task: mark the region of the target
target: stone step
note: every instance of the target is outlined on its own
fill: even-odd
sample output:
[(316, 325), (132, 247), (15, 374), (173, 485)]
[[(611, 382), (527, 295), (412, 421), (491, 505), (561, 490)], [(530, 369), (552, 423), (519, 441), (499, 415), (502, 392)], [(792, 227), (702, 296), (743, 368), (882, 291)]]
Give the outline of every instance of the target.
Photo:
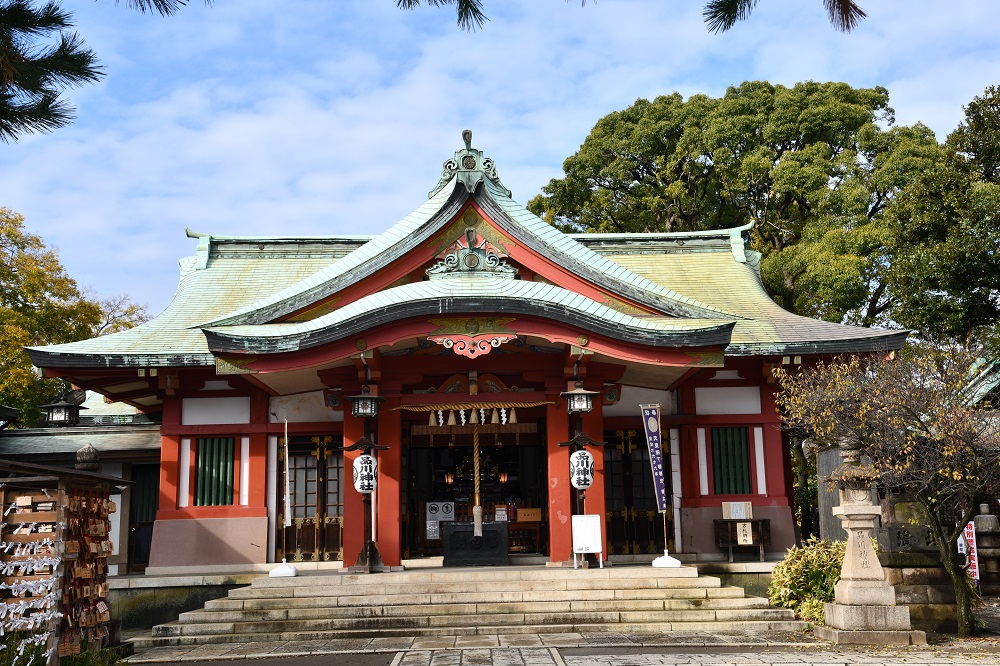
[(706, 586), (681, 588), (669, 587), (630, 587), (621, 589), (576, 587), (569, 589), (557, 589), (541, 590), (511, 585), (502, 590), (494, 588), (478, 589), (458, 588), (447, 591), (438, 590), (428, 591), (415, 585), (398, 594), (384, 588), (377, 588), (372, 594), (360, 595), (312, 594), (312, 588), (295, 588), (295, 594), (287, 596), (261, 596), (243, 593), (246, 588), (239, 588), (231, 591), (227, 598), (210, 602), (212, 608), (231, 610), (240, 608), (251, 609), (269, 609), (298, 605), (381, 605), (390, 603), (463, 603), (492, 600), (514, 602), (537, 602), (567, 599), (616, 600), (657, 599), (698, 599), (743, 596), (742, 588), (725, 588), (718, 585), (718, 578)]
[[(621, 580), (634, 579), (642, 581), (673, 579), (699, 579), (696, 567), (685, 567), (654, 569), (647, 567), (618, 567), (578, 569), (567, 567), (534, 567), (476, 567), (394, 572), (390, 574), (376, 574), (377, 578), (390, 578), (393, 584), (403, 586), (419, 583), (510, 583), (516, 581), (537, 581), (548, 582), (564, 580)], [(310, 572), (296, 577), (257, 577), (252, 582), (252, 588), (278, 588), (301, 585), (305, 580), (309, 586), (331, 586), (372, 585), (373, 574), (325, 573)]]
[(338, 639), (349, 638), (451, 636), (575, 633), (596, 633), (609, 632), (635, 634), (654, 634), (676, 632), (690, 633), (701, 632), (725, 633), (796, 632), (805, 631), (808, 626), (805, 622), (793, 620), (771, 620), (767, 621), (638, 623), (589, 624), (491, 625), (445, 627), (441, 626), (328, 630), (313, 630), (252, 634), (235, 633), (208, 635), (137, 636), (130, 641), (138, 651), (155, 647), (256, 642), (270, 642)]
[(155, 627), (150, 637), (138, 640), (136, 646), (197, 644), (347, 638), (387, 636), (473, 635), (599, 631), (642, 633), (678, 631), (794, 631), (806, 628), (786, 609), (770, 609), (766, 599), (746, 596), (741, 588), (722, 586), (719, 578), (698, 575), (693, 567), (668, 570), (643, 567), (575, 570), (540, 567), (482, 568), (418, 571), (371, 575), (331, 574), (254, 580), (250, 586), (231, 590), (226, 598), (207, 602), (203, 609), (182, 614), (177, 621)]
[(682, 623), (689, 624), (722, 622), (733, 623), (752, 621), (790, 621), (795, 618), (788, 609), (726, 609), (635, 611), (597, 610), (590, 609), (572, 610), (538, 608), (525, 609), (520, 612), (500, 608), (497, 612), (451, 612), (416, 614), (378, 614), (384, 611), (397, 609), (370, 609), (373, 613), (347, 617), (330, 617), (323, 615), (308, 617), (223, 617), (207, 618), (203, 621), (182, 621), (154, 627), (155, 636), (183, 636), (229, 634), (255, 635), (309, 631), (334, 631), (363, 629), (525, 625), (614, 624)]
[[(375, 582), (368, 578), (365, 582), (342, 585), (316, 584), (315, 577), (282, 579), (290, 582), (279, 585), (255, 585), (231, 590), (228, 596), (232, 599), (253, 599), (298, 597), (363, 596), (402, 594), (439, 594), (473, 592), (483, 592), (494, 593), (498, 591), (498, 582), (473, 580), (463, 581), (426, 581), (414, 580), (408, 584), (395, 581)], [(696, 589), (721, 587), (720, 579), (706, 576), (698, 578), (653, 577), (648, 579), (591, 577), (567, 578), (552, 580), (527, 580), (515, 579), (503, 582), (503, 591), (520, 590), (541, 591), (590, 590)]]
[[(422, 598), (404, 600), (398, 599), (391, 605), (373, 602), (365, 605), (342, 605), (316, 604), (317, 599), (307, 599), (310, 605), (295, 604), (269, 609), (228, 608), (206, 604), (205, 609), (183, 613), (177, 618), (180, 624), (194, 623), (271, 621), (305, 619), (325, 619), (371, 617), (385, 618), (429, 615), (456, 615), (465, 616), (482, 614), (591, 611), (606, 612), (624, 610), (620, 600), (564, 599), (552, 601), (501, 601), (484, 597), (474, 602), (448, 603), (427, 603)], [(768, 609), (767, 599), (752, 597), (735, 597), (703, 600), (643, 599), (629, 601), (625, 609), (635, 612), (669, 611), (674, 612), (728, 610)]]

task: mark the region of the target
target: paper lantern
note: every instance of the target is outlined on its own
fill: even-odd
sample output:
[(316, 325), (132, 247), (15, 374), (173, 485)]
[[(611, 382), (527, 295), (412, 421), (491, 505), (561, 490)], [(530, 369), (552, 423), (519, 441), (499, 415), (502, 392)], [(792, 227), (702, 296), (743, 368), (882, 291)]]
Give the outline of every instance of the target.
[(359, 493), (368, 494), (374, 492), (377, 482), (377, 463), (374, 457), (368, 454), (362, 454), (355, 459), (353, 465), (353, 474), (354, 486)]
[(593, 484), (594, 476), (594, 458), (588, 451), (580, 450), (571, 454), (570, 459), (570, 480), (573, 487), (580, 490), (584, 490), (588, 488)]

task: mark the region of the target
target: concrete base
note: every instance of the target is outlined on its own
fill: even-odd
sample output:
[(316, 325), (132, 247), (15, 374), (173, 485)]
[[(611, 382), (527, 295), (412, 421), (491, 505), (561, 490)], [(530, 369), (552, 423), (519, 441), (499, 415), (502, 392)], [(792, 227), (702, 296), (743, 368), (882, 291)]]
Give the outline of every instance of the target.
[(357, 565), (346, 568), (345, 571), (350, 574), (361, 574), (382, 573), (397, 572), (406, 570), (404, 566), (392, 566), (381, 564), (383, 565)]
[(893, 606), (896, 602), (895, 589), (883, 579), (875, 581), (859, 580), (846, 580), (842, 578), (835, 586), (835, 598), (837, 604), (849, 606)]
[(256, 517), (158, 520), (154, 522), (148, 572), (161, 568), (171, 568), (187, 566), (261, 564), (267, 561), (266, 547), (268, 540), (268, 520), (266, 516)]
[(652, 566), (658, 568), (670, 568), (682, 566), (681, 562), (675, 558), (670, 556), (667, 550), (664, 550), (664, 555), (653, 560)]
[(823, 626), (816, 626), (813, 633), (820, 639), (839, 645), (875, 645), (879, 646), (896, 645), (927, 645), (926, 635), (923, 631), (911, 630), (907, 631), (873, 630), (846, 630)]
[(890, 631), (910, 631), (909, 609), (904, 606), (871, 605), (859, 606), (850, 606), (837, 603), (826, 603), (824, 607), (826, 624), (830, 627), (842, 630), (867, 630), (871, 628)]

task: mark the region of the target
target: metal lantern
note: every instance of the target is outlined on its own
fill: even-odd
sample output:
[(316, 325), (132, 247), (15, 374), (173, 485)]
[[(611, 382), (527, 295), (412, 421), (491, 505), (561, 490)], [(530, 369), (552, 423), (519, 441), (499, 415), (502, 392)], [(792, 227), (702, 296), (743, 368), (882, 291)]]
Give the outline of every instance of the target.
[(359, 493), (368, 494), (374, 492), (377, 482), (377, 463), (374, 457), (368, 454), (362, 454), (355, 459), (353, 463), (353, 474), (354, 486)]
[(379, 411), (379, 403), (385, 399), (372, 393), (370, 388), (367, 384), (362, 387), (361, 395), (349, 396), (352, 406), (352, 415), (357, 418), (377, 418)]
[(573, 487), (579, 490), (586, 490), (593, 484), (594, 478), (594, 458), (590, 453), (584, 450), (574, 452), (570, 456), (570, 480)]
[(559, 394), (567, 400), (567, 412), (571, 414), (582, 413), (589, 413), (593, 408), (593, 397), (600, 393), (596, 391), (590, 391), (583, 388), (583, 383), (577, 380), (573, 389)]
[(41, 409), (45, 410), (47, 423), (52, 425), (63, 426), (77, 425), (79, 423), (80, 409), (88, 409), (79, 404), (75, 404), (67, 400), (65, 395), (54, 401), (40, 406)]

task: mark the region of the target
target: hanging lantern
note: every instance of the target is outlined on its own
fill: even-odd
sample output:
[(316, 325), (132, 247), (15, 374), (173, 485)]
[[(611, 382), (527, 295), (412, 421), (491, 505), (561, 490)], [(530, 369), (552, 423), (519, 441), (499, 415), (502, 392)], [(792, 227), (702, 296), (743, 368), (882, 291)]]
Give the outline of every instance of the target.
[(374, 418), (378, 416), (379, 410), (379, 403), (385, 399), (378, 396), (377, 393), (372, 391), (370, 386), (366, 384), (362, 388), (362, 393), (358, 395), (348, 397), (352, 405), (352, 415), (357, 418)]
[(594, 476), (594, 458), (588, 451), (580, 450), (571, 454), (570, 459), (570, 480), (573, 487), (580, 490), (584, 490), (588, 488), (593, 484)]
[(374, 457), (368, 454), (362, 454), (355, 459), (353, 463), (353, 472), (354, 486), (359, 493), (368, 494), (374, 492), (377, 482), (377, 462)]
[(577, 380), (573, 389), (560, 394), (567, 402), (567, 412), (571, 414), (582, 413), (589, 413), (593, 408), (593, 397), (600, 393), (596, 391), (590, 391), (583, 388), (583, 383)]

